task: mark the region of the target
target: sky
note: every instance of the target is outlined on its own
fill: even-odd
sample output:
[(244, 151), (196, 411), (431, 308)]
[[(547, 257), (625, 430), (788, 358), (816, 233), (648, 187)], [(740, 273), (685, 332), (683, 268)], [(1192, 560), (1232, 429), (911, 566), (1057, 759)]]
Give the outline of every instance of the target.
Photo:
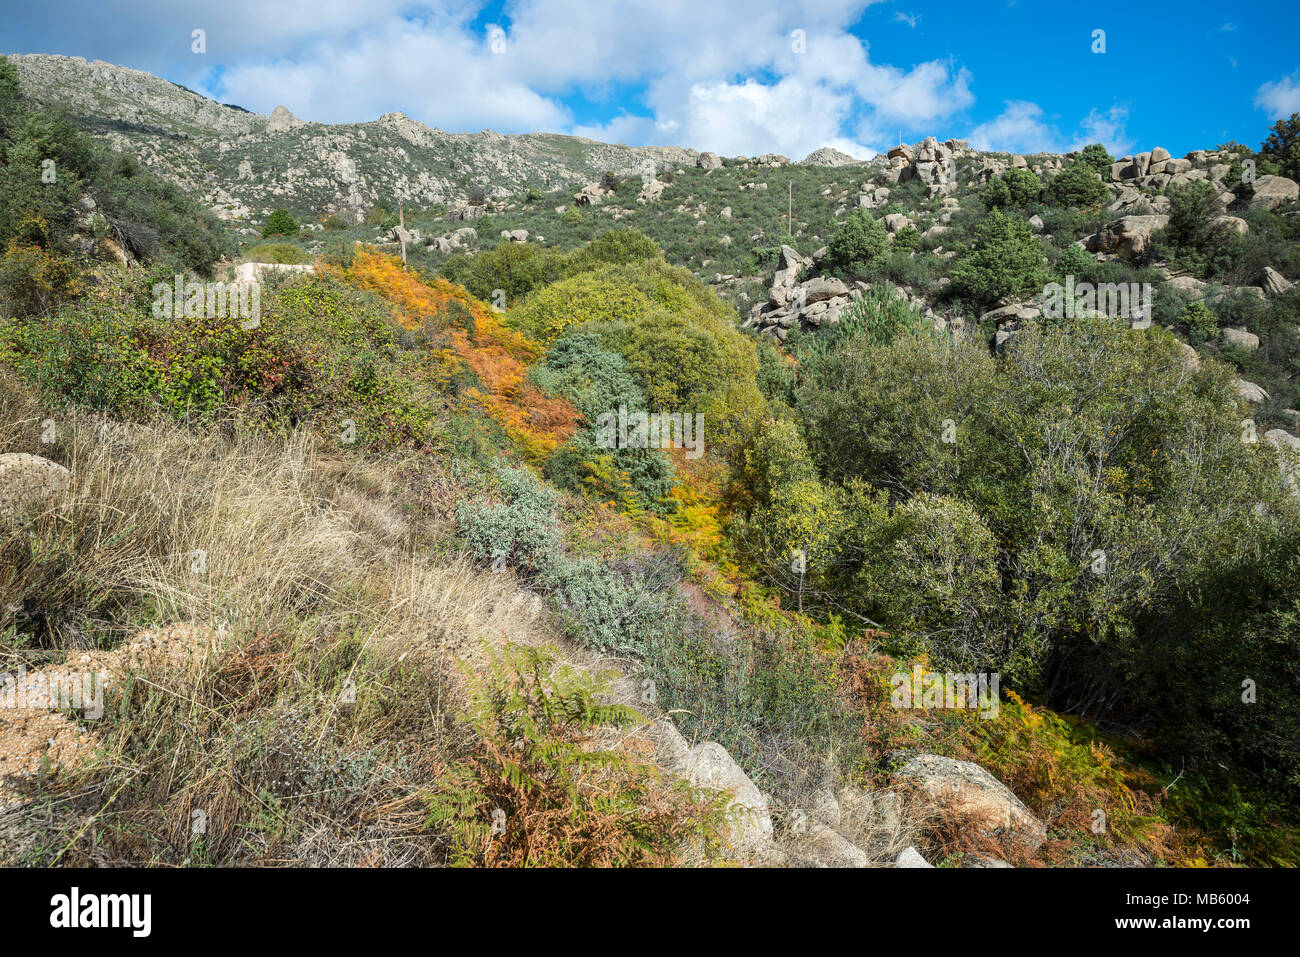
[(0, 52), (55, 53), (102, 60), (154, 73), (206, 95), (265, 114), (281, 103), (302, 119), (329, 123), (366, 121), (395, 110), (444, 131), (558, 132), (635, 145), (676, 145), (728, 155), (784, 154), (797, 159), (825, 145), (862, 158), (929, 135), (964, 138), (980, 149), (1062, 152), (1100, 141), (1116, 156), (1161, 146), (1175, 155), (1233, 140), (1257, 147), (1274, 121), (1300, 111), (1300, 2), (1260, 0), (1244, 5), (1183, 0), (1175, 4), (1066, 4), (1033, 0), (940, 3), (927, 0), (441, 0), (119, 0), (1, 0)]

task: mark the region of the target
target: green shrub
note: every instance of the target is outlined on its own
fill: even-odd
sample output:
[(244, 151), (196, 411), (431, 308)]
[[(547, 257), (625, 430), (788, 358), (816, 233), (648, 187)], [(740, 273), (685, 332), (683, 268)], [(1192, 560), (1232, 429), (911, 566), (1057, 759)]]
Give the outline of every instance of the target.
[(1218, 194), (1212, 184), (1204, 181), (1194, 181), (1171, 187), (1167, 194), (1170, 200), (1168, 225), (1156, 235), (1154, 245), (1174, 263), (1203, 278), (1209, 276), (1211, 263), (1231, 240), (1231, 233), (1223, 224), (1214, 222), (1219, 214)]
[(511, 308), (523, 300), (529, 293), (559, 279), (562, 274), (562, 258), (559, 254), (533, 243), (502, 242), (491, 250), (483, 250), (472, 256), (462, 253), (456, 253), (449, 257), (439, 270), (442, 276), (465, 287), (471, 294), (485, 302), (496, 303), (496, 291), (500, 290), (504, 294), (506, 307)]
[(628, 447), (604, 448), (599, 444), (596, 425), (601, 415), (619, 412), (620, 406), (630, 412), (646, 411), (644, 395), (622, 356), (605, 348), (597, 335), (573, 334), (558, 341), (530, 371), (530, 378), (546, 391), (564, 396), (585, 416), (584, 427), (551, 454), (543, 467), (547, 477), (561, 488), (590, 491), (607, 500), (630, 501), (641, 508), (662, 512), (671, 509), (667, 496), (673, 486), (674, 471), (668, 459), (657, 449)]
[(1269, 135), (1260, 147), (1260, 157), (1276, 164), (1281, 175), (1294, 180), (1300, 180), (1300, 113), (1293, 113), (1289, 119), (1279, 119), (1271, 129)]
[(1011, 207), (1016, 208), (1023, 208), (1038, 200), (1043, 191), (1043, 186), (1037, 175), (1027, 169), (1013, 167), (988, 183), (981, 197), (986, 207), (990, 209)]
[(599, 558), (564, 559), (553, 564), (541, 580), (541, 586), (548, 590), (551, 606), (571, 637), (597, 649), (641, 656), (667, 632), (682, 627), (682, 606), (674, 588), (682, 573), (673, 560), (653, 557), (646, 559), (624, 560), (612, 563)]
[(915, 636), (935, 660), (959, 671), (995, 671), (1017, 664), (1007, 659), (1006, 650), (993, 625), (994, 613), (1001, 599), (997, 541), (975, 508), (962, 500), (922, 493), (897, 506), (885, 520), (861, 525), (851, 532), (865, 559), (855, 573), (852, 589), (860, 605), (887, 630)]
[(960, 256), (952, 273), (953, 285), (962, 294), (981, 306), (990, 306), (1000, 300), (1030, 297), (1041, 291), (1045, 276), (1045, 259), (1041, 243), (1023, 220), (1007, 217), (999, 210), (995, 210), (975, 226), (972, 245)]
[(894, 253), (916, 251), (921, 245), (921, 235), (915, 226), (910, 225), (896, 232), (891, 243), (891, 248)]
[(1046, 199), (1050, 204), (1060, 207), (1089, 208), (1101, 205), (1107, 201), (1109, 195), (1101, 176), (1092, 164), (1077, 159), (1049, 181), (1046, 190)]
[(882, 259), (886, 249), (888, 233), (883, 223), (873, 218), (867, 209), (856, 209), (846, 217), (827, 244), (827, 266), (840, 274), (852, 277)]
[(852, 337), (871, 346), (887, 345), (900, 335), (919, 336), (934, 328), (910, 303), (890, 286), (878, 285), (851, 300), (842, 312), (838, 324), (821, 329), (814, 335), (797, 337), (794, 345), (797, 352), (816, 351), (825, 354)]
[(285, 236), (297, 235), (299, 229), (298, 225), (286, 208), (277, 208), (268, 218), (262, 230), (262, 237)]
[[(1230, 553), (1253, 549), (1294, 522), (1297, 506), (1285, 487), (1272, 446), (1241, 441), (1242, 416), (1229, 367), (1208, 360), (1192, 371), (1173, 337), (1161, 329), (1136, 330), (1100, 317), (1022, 328), (1004, 358), (993, 360), (982, 346), (940, 339), (901, 337), (883, 348), (852, 337), (837, 350), (804, 363), (796, 393), (814, 460), (824, 478), (850, 489), (852, 481), (867, 482), (903, 504), (926, 492), (972, 507), (995, 541), (1000, 596), (969, 645), (1026, 688), (1053, 686), (1059, 708), (1115, 693), (1118, 708), (1145, 714), (1144, 700), (1126, 691), (1125, 662), (1150, 650), (1147, 628), (1167, 608)], [(1223, 623), (1207, 619), (1161, 650), (1173, 658), (1196, 655), (1197, 635), (1215, 633)], [(863, 613), (891, 614), (868, 576), (861, 592), (845, 590)], [(989, 541), (971, 525), (961, 550), (983, 556)], [(879, 549), (865, 544), (840, 555), (874, 555)], [(1151, 720), (1175, 721), (1177, 716), (1162, 712)]]
[(1099, 264), (1095, 258), (1082, 248), (1072, 243), (1064, 249), (1054, 265), (1054, 273), (1058, 282), (1064, 283), (1067, 276), (1073, 276), (1076, 283), (1086, 282), (1096, 284), (1100, 279)]
[(494, 570), (501, 570), (500, 563), (538, 575), (549, 570), (561, 555), (561, 541), (554, 514), (558, 499), (555, 492), (541, 482), (527, 469), (502, 468), (496, 473), (504, 502), (490, 505), (477, 502), (461, 502), (456, 506), (458, 530), (472, 557), (484, 564), (494, 565)]
[(1115, 161), (1102, 144), (1094, 143), (1084, 147), (1077, 158), (1077, 162), (1084, 164), (1104, 179), (1108, 179), (1112, 167)]
[(510, 317), (510, 321), (537, 340), (550, 345), (573, 330), (599, 335), (606, 349), (623, 355), (651, 411), (704, 415), (710, 448), (723, 451), (742, 441), (763, 407), (756, 384), (757, 362), (752, 344), (735, 330), (731, 310), (687, 271), (648, 259), (581, 272), (534, 292)]
[(1194, 342), (1204, 342), (1217, 340), (1220, 333), (1218, 321), (1215, 315), (1203, 302), (1195, 301), (1187, 304), (1179, 317), (1179, 322), (1186, 328), (1189, 338)]

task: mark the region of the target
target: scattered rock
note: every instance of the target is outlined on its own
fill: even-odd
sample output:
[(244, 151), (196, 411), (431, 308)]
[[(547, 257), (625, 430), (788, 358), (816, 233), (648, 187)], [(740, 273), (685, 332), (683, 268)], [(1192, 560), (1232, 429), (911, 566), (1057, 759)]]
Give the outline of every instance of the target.
[(1266, 175), (1257, 178), (1254, 184), (1254, 192), (1250, 200), (1251, 209), (1264, 208), (1274, 208), (1282, 204), (1300, 199), (1300, 185), (1288, 178), (1274, 175)]
[(706, 742), (689, 750), (678, 759), (674, 769), (696, 787), (731, 792), (727, 807), (733, 818), (727, 832), (728, 856), (738, 860), (751, 860), (763, 863), (776, 863), (781, 854), (772, 841), (773, 827), (767, 801), (726, 750), (717, 742)]
[(933, 866), (924, 859), (915, 848), (910, 846), (899, 854), (895, 861), (895, 866), (899, 868), (933, 868)]
[(1270, 395), (1260, 386), (1247, 380), (1237, 379), (1234, 383), (1234, 388), (1238, 396), (1246, 401), (1257, 404), (1266, 401)]
[(1203, 298), (1206, 284), (1202, 281), (1192, 276), (1179, 276), (1167, 280), (1167, 286), (1171, 289), (1198, 298)]
[(1266, 294), (1272, 296), (1280, 296), (1287, 292), (1294, 284), (1272, 267), (1265, 266), (1262, 271), (1259, 285), (1263, 288)]
[(893, 213), (887, 215), (884, 220), (888, 232), (892, 234), (900, 231), (912, 225), (911, 220), (906, 216), (900, 213)]
[(789, 851), (790, 863), (799, 866), (822, 868), (864, 868), (868, 866), (868, 859), (865, 852), (829, 826), (814, 820), (807, 823), (807, 831), (792, 840)]
[(861, 161), (854, 159), (852, 156), (830, 147), (824, 147), (811, 152), (803, 161), (803, 165), (814, 166), (835, 167), (859, 164)]
[(1015, 839), (1033, 851), (1046, 840), (1046, 828), (1009, 789), (979, 765), (937, 755), (923, 753), (912, 756), (898, 772), (902, 776), (916, 781), (932, 799), (951, 801), (953, 810), (964, 816), (969, 815), (997, 836)]
[(1247, 349), (1252, 351), (1258, 349), (1260, 344), (1259, 337), (1242, 327), (1226, 327), (1222, 329), (1222, 340), (1227, 344)]
[(71, 481), (71, 472), (63, 466), (42, 457), (24, 453), (0, 453), (0, 515), (64, 494), (68, 491)]
[(1141, 256), (1145, 251), (1152, 235), (1169, 224), (1169, 216), (1161, 214), (1125, 216), (1104, 227), (1085, 241), (1085, 247), (1091, 252), (1117, 255), (1129, 259)]

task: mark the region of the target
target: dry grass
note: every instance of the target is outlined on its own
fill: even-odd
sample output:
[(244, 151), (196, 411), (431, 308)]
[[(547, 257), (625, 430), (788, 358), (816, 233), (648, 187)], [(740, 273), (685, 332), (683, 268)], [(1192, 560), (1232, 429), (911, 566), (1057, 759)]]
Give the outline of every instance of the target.
[[(74, 473), (69, 494), (6, 525), (0, 544), (0, 610), (11, 610), (0, 626), (0, 671), (71, 660), (85, 649), (113, 649), (146, 627), (182, 622), (201, 626), (192, 652), (122, 664), (100, 721), (81, 720), (94, 746), (91, 759), (20, 784), (26, 803), (0, 816), (0, 858), (12, 863), (382, 865), (439, 863), (443, 849), (423, 828), (422, 794), (436, 786), (438, 770), (473, 747), (472, 734), (459, 718), (462, 701), (455, 663), (509, 640), (537, 643), (553, 638), (539, 605), (507, 576), (486, 574), (459, 558), (437, 557), (438, 518), (408, 505), (409, 463), (369, 464), (317, 452), (306, 435), (273, 441), (230, 432), (200, 436), (163, 423), (126, 427), (86, 415), (46, 413), (9, 383), (0, 383), (0, 452), (31, 452), (60, 462)], [(40, 441), (52, 418), (55, 442)]]

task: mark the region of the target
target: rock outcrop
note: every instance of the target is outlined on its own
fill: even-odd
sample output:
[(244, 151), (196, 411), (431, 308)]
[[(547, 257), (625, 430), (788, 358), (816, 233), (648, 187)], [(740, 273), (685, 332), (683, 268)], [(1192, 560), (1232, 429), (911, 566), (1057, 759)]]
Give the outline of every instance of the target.
[(897, 773), (902, 777), (915, 781), (932, 800), (943, 803), (957, 815), (966, 818), (995, 837), (1017, 841), (1031, 851), (1037, 849), (1046, 838), (1046, 828), (1009, 789), (979, 765), (937, 755), (924, 753), (910, 756)]
[(1300, 184), (1288, 178), (1274, 175), (1266, 175), (1258, 178), (1253, 185), (1254, 191), (1250, 201), (1251, 208), (1266, 208), (1271, 209), (1288, 202), (1294, 202), (1300, 199)]
[(957, 183), (956, 158), (968, 149), (963, 141), (951, 140), (941, 143), (931, 135), (915, 146), (903, 145), (892, 148), (887, 155), (889, 166), (877, 174), (877, 182), (882, 183), (904, 183), (917, 179), (925, 185), (927, 198), (944, 195), (955, 190)]
[(854, 165), (862, 162), (847, 154), (830, 147), (823, 147), (808, 154), (802, 162), (803, 165), (812, 166), (835, 167)]
[(1090, 252), (1117, 255), (1128, 260), (1144, 255), (1153, 234), (1168, 225), (1169, 216), (1161, 214), (1146, 215), (1133, 215), (1122, 217), (1104, 227), (1085, 241), (1085, 247)]
[(21, 509), (44, 502), (67, 492), (71, 482), (71, 473), (63, 466), (42, 457), (24, 453), (0, 453), (0, 517)]

